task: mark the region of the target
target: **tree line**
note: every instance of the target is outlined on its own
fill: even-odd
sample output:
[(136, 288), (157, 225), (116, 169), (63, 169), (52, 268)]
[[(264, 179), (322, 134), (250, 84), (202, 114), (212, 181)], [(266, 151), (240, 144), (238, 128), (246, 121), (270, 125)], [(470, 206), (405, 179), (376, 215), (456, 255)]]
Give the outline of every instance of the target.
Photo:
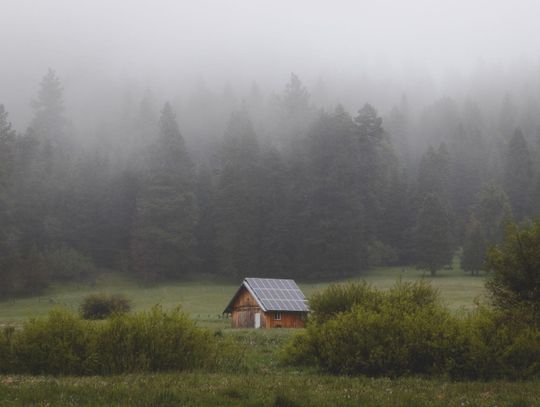
[[(308, 91), (297, 76), (292, 75), (282, 94), (276, 96), (271, 106), (262, 106), (255, 92), (231, 114), (222, 133), (211, 142), (187, 143), (172, 105), (166, 102), (157, 114), (146, 95), (136, 110), (132, 109), (101, 129), (98, 143), (82, 143), (66, 113), (62, 83), (52, 69), (42, 79), (33, 107), (35, 116), (23, 134), (12, 129), (6, 109), (0, 104), (0, 296), (37, 293), (53, 281), (86, 281), (107, 270), (122, 271), (146, 283), (212, 275), (235, 279), (247, 276), (284, 277), (303, 279), (330, 279), (360, 273), (370, 267), (390, 265), (416, 266), (433, 273), (450, 264), (460, 250), (463, 269), (475, 274), (484, 269), (485, 249), (501, 240), (506, 222), (523, 222), (539, 213), (534, 204), (540, 195), (539, 156), (535, 143), (540, 142), (540, 130), (528, 122), (524, 133), (506, 99), (501, 107), (508, 117), (496, 128), (487, 124), (477, 106), (470, 101), (462, 106), (449, 99), (438, 101), (416, 116), (408, 110), (406, 98), (383, 118), (369, 103), (353, 114), (341, 105), (327, 111), (312, 104)], [(209, 110), (207, 121), (215, 118)], [(203, 104), (199, 116), (205, 118)]]

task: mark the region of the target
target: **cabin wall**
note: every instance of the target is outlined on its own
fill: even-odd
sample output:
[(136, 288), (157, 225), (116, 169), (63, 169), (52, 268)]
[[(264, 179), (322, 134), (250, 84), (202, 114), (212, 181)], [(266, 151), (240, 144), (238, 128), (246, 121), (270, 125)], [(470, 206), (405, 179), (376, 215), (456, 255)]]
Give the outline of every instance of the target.
[(299, 312), (281, 312), (281, 320), (275, 320), (275, 312), (268, 312), (264, 314), (265, 328), (301, 328), (305, 327), (305, 313)]
[(255, 313), (261, 313), (261, 328), (301, 328), (305, 327), (306, 313), (300, 312), (281, 312), (281, 320), (275, 320), (275, 311), (263, 312), (255, 300), (246, 288), (242, 288), (232, 305), (231, 322), (232, 328), (254, 328), (255, 324)]
[(243, 288), (232, 305), (233, 312), (232, 313), (232, 328), (253, 328), (255, 325), (255, 313), (261, 313), (261, 327), (264, 327), (263, 311), (258, 305), (255, 299), (251, 295), (247, 289)]

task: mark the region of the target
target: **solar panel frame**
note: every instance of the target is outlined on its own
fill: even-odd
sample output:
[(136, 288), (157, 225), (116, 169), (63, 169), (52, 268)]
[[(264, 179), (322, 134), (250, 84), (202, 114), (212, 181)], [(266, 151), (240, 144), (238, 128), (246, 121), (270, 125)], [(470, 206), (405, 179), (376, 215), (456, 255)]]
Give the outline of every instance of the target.
[(254, 295), (256, 296), (262, 307), (266, 311), (289, 311), (306, 312), (310, 310), (302, 292), (293, 280), (289, 279), (271, 279), (247, 278), (245, 281)]

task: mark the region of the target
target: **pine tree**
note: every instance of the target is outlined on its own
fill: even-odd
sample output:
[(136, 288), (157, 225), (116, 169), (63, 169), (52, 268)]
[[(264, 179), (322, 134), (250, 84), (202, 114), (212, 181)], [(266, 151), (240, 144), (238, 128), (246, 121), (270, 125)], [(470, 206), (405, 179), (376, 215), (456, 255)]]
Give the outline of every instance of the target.
[(25, 228), (27, 243), (24, 244), (26, 253), (34, 244), (39, 252), (60, 247), (65, 244), (64, 235), (66, 231), (67, 219), (68, 214), (64, 205), (68, 200), (68, 191), (66, 186), (70, 184), (74, 170), (73, 166), (74, 146), (67, 136), (66, 129), (67, 120), (64, 115), (63, 89), (60, 81), (55, 72), (50, 69), (41, 81), (36, 100), (32, 103), (34, 110), (34, 115), (30, 127), (20, 145), (24, 151), (23, 155), (34, 156), (29, 160), (25, 160), (22, 170), (26, 175), (21, 179), (21, 183), (17, 187), (22, 194), (21, 198), (28, 207), (23, 209), (25, 221), (33, 219)]
[(472, 275), (479, 274), (480, 271), (485, 269), (485, 259), (487, 248), (487, 243), (481, 225), (473, 215), (467, 224), (465, 238), (461, 260), (461, 268), (465, 271), (470, 272)]
[(43, 78), (41, 82), (37, 97), (32, 103), (34, 110), (34, 116), (31, 125), (37, 136), (51, 143), (54, 148), (60, 147), (64, 148), (66, 143), (65, 136), (65, 131), (66, 121), (64, 113), (63, 89), (59, 79), (55, 72), (50, 68), (47, 73)]
[(441, 144), (436, 151), (431, 145), (422, 158), (420, 164), (418, 180), (418, 195), (421, 203), (426, 195), (430, 193), (436, 194), (441, 199), (448, 205), (450, 196), (449, 187), (449, 155), (445, 144)]
[(461, 266), (463, 270), (476, 274), (485, 269), (485, 258), (488, 247), (499, 243), (502, 239), (505, 227), (512, 219), (511, 209), (504, 191), (493, 184), (489, 184), (482, 189), (476, 196), (469, 220), (465, 228), (465, 234), (461, 262)]
[(443, 267), (451, 264), (454, 251), (452, 245), (450, 226), (447, 212), (440, 200), (435, 194), (429, 192), (424, 199), (418, 218), (416, 232), (416, 256), (417, 260), (416, 264), (418, 268), (430, 271), (431, 275), (435, 276), (437, 271)]
[(354, 121), (354, 143), (351, 150), (356, 152), (353, 160), (358, 172), (357, 188), (362, 197), (362, 202), (366, 215), (366, 239), (376, 241), (384, 241), (387, 245), (393, 238), (389, 236), (393, 232), (388, 227), (387, 221), (384, 217), (397, 209), (391, 199), (395, 198), (395, 189), (404, 187), (396, 184), (402, 179), (398, 174), (402, 171), (392, 146), (390, 136), (384, 129), (382, 125), (382, 119), (371, 105), (366, 104), (358, 113)]
[(478, 123), (481, 119), (479, 110), (474, 104), (469, 103), (465, 112), (467, 121), (457, 126), (455, 134), (449, 142), (449, 164), (448, 187), (450, 205), (456, 220), (456, 236), (463, 236), (470, 208), (474, 202), (474, 197), (480, 189), (489, 171), (486, 165), (489, 161), (489, 150), (479, 129)]
[(132, 132), (134, 136), (133, 145), (137, 148), (147, 148), (155, 143), (159, 132), (159, 125), (158, 108), (155, 107), (153, 93), (148, 89), (144, 94), (140, 102), (138, 112), (134, 122), (135, 127)]
[(501, 188), (494, 184), (488, 184), (482, 188), (475, 198), (475, 203), (473, 207), (473, 215), (480, 225), (487, 243), (491, 245), (499, 243), (503, 237), (506, 224), (512, 221), (513, 217), (511, 207), (507, 196)]
[(293, 204), (292, 242), (295, 272), (300, 276), (314, 278), (328, 278), (348, 275), (359, 272), (366, 267), (366, 223), (363, 200), (363, 191), (362, 142), (358, 137), (356, 125), (349, 114), (339, 105), (333, 115), (323, 114), (310, 132), (305, 148), (308, 153), (305, 162), (301, 162), (295, 178)]
[(12, 129), (11, 124), (8, 120), (8, 114), (5, 110), (4, 106), (0, 103), (0, 191), (2, 187), (6, 187), (7, 181), (11, 173), (14, 159), (15, 135), (15, 131)]
[(199, 220), (196, 227), (196, 237), (198, 244), (198, 256), (201, 261), (201, 272), (211, 274), (217, 273), (216, 252), (216, 225), (217, 219), (216, 210), (216, 178), (210, 169), (206, 166), (201, 165), (198, 169), (197, 174), (196, 193), (199, 211)]
[(403, 94), (400, 105), (393, 107), (388, 117), (385, 121), (386, 125), (385, 126), (392, 137), (393, 144), (396, 148), (397, 154), (401, 159), (407, 168), (411, 167), (413, 157), (411, 145), (411, 133), (412, 121), (410, 115), (410, 111), (407, 99)]
[(11, 177), (13, 169), (14, 162), (15, 132), (11, 129), (11, 124), (8, 120), (8, 115), (4, 108), (0, 103), (0, 298), (8, 294), (11, 290), (11, 274), (13, 250), (11, 242), (10, 243), (13, 225), (9, 193), (9, 186), (12, 181)]
[(159, 123), (160, 130), (158, 139), (148, 152), (146, 169), (142, 176), (136, 202), (131, 248), (133, 267), (136, 273), (145, 280), (171, 279), (184, 277), (195, 270), (197, 266), (195, 231), (198, 215), (197, 205), (194, 190), (194, 169), (170, 105), (166, 103), (162, 111)]
[[(128, 179), (119, 180), (120, 176), (113, 176), (112, 165), (109, 159), (102, 153), (96, 152), (92, 154), (88, 153), (81, 157), (75, 166), (72, 178), (66, 188), (66, 204), (63, 229), (64, 246), (73, 248), (88, 256), (100, 267), (114, 268), (122, 250), (126, 251), (125, 236), (119, 237), (126, 232), (125, 218), (132, 216), (134, 195), (125, 189), (130, 184), (121, 182)], [(131, 194), (129, 198), (123, 194)], [(123, 208), (117, 208), (122, 203)]]
[(265, 187), (260, 182), (260, 175), (261, 171), (260, 162), (261, 155), (259, 143), (250, 119), (246, 111), (232, 113), (224, 138), (220, 154), (221, 164), (216, 193), (216, 256), (218, 270), (220, 274), (237, 277), (248, 275), (256, 275), (260, 273), (259, 264), (259, 254), (261, 234), (260, 220), (261, 212), (261, 190)]
[(504, 184), (505, 190), (509, 198), (516, 220), (520, 221), (530, 214), (531, 206), (532, 181), (534, 176), (532, 162), (529, 151), (529, 146), (521, 130), (516, 129), (512, 138), (509, 143), (505, 158), (504, 177)]
[(409, 186), (406, 177), (406, 173), (396, 167), (389, 181), (387, 191), (381, 200), (383, 206), (378, 224), (378, 235), (381, 242), (382, 242), (397, 252), (397, 262), (400, 264), (409, 264), (414, 258), (414, 242), (411, 238), (416, 222), (415, 216), (416, 216)]
[(275, 127), (271, 131), (278, 142), (283, 146), (287, 146), (291, 143), (295, 146), (306, 134), (315, 117), (315, 113), (310, 103), (310, 96), (308, 90), (302, 83), (298, 76), (292, 73), (290, 79), (285, 88), (284, 94), (276, 100), (275, 106), (276, 108), (276, 116), (272, 122)]
[(502, 137), (506, 140), (511, 137), (515, 129), (517, 123), (517, 119), (518, 111), (516, 106), (508, 94), (503, 98), (498, 116), (498, 129)]
[(281, 277), (286, 277), (290, 270), (290, 258), (289, 254), (290, 240), (288, 229), (290, 222), (290, 213), (289, 209), (290, 193), (287, 183), (288, 170), (279, 152), (275, 149), (267, 147), (261, 150), (261, 167), (259, 183), (260, 187), (260, 209), (259, 216), (260, 238), (259, 257), (260, 271), (262, 275)]
[(282, 102), (284, 110), (290, 115), (301, 114), (309, 109), (309, 100), (310, 96), (306, 88), (302, 83), (298, 76), (292, 73), (290, 77), (290, 81), (287, 83), (284, 96)]

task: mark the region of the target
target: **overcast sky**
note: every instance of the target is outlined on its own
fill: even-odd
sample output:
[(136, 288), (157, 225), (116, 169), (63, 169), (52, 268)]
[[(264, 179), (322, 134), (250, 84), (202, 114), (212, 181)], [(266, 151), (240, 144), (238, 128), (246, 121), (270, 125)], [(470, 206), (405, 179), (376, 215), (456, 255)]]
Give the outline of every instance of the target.
[(202, 79), (211, 84), (257, 81), (271, 87), (284, 83), (291, 71), (309, 80), (321, 75), (378, 75), (398, 78), (405, 73), (420, 69), (439, 75), (446, 72), (468, 73), (483, 64), (501, 67), (530, 65), (538, 67), (540, 56), (540, 0), (384, 0), (358, 1), (202, 0), (191, 1), (177, 0), (2, 0), (0, 6), (0, 37), (3, 43), (0, 59), (0, 102), (6, 105), (14, 122), (21, 121), (37, 88), (37, 84), (49, 66), (57, 71), (66, 87), (83, 89), (82, 84), (101, 80), (105, 83), (135, 82), (167, 91), (168, 84), (190, 84)]

